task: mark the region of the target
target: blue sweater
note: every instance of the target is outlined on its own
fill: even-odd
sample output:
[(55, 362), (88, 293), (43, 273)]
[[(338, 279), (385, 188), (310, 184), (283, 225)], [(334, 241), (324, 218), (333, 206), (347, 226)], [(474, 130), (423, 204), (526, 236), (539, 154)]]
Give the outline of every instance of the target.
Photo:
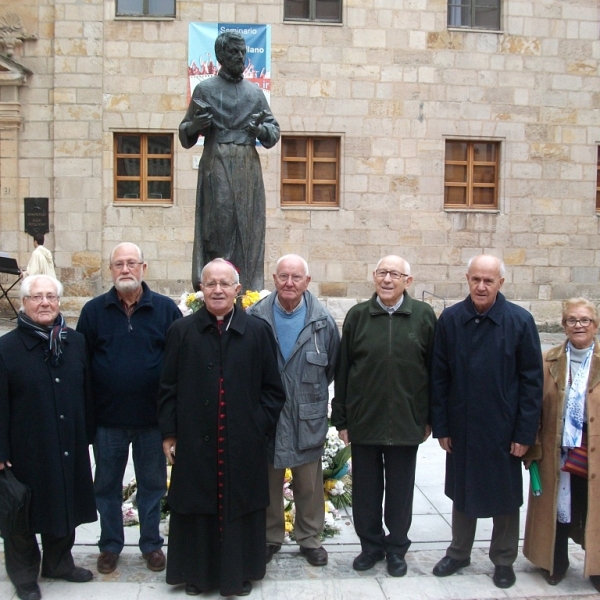
[(143, 282), (143, 293), (136, 308), (129, 319), (122, 306), (114, 287), (106, 293), (91, 300), (83, 307), (76, 329), (86, 337), (92, 370), (92, 382), (97, 424), (106, 427), (136, 428), (157, 426), (157, 396), (163, 361), (166, 333), (172, 323), (182, 316), (176, 305), (170, 298), (151, 291)]

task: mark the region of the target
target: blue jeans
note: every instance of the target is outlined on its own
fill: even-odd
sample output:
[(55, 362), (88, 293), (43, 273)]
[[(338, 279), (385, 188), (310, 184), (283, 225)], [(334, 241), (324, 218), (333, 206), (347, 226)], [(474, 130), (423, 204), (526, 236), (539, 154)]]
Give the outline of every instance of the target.
[(132, 444), (132, 451), (137, 487), (137, 503), (140, 526), (140, 535), (139, 546), (142, 553), (151, 552), (162, 547), (164, 540), (159, 534), (160, 512), (160, 502), (166, 491), (166, 461), (162, 448), (162, 438), (157, 428), (130, 429), (109, 428), (98, 426), (95, 441), (93, 446), (96, 465), (94, 485), (97, 509), (100, 515), (101, 535), (98, 544), (100, 550), (120, 554), (124, 545), (124, 536), (122, 510), (122, 501), (123, 479), (127, 463), (130, 443)]

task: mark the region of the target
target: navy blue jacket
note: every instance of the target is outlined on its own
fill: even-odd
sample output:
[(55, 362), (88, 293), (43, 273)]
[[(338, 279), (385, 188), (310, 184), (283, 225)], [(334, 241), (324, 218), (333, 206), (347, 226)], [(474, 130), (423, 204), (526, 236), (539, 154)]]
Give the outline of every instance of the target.
[(91, 300), (83, 307), (76, 329), (86, 337), (92, 370), (92, 380), (97, 426), (131, 428), (157, 427), (157, 397), (164, 356), (166, 333), (172, 323), (182, 316), (176, 305), (170, 298), (151, 291), (143, 281), (143, 293), (137, 306), (129, 319), (122, 306), (114, 287), (106, 293)]
[(526, 310), (506, 300), (499, 292), (496, 301), (483, 318), (478, 316), (469, 297), (442, 312), (435, 332), (431, 378), (431, 415), (434, 438), (451, 437), (452, 453), (446, 455), (446, 473), (445, 492), (459, 511), (476, 518), (512, 514), (522, 505), (522, 460), (510, 454), (511, 441), (528, 446), (534, 444), (540, 417), (543, 378), (540, 340), (533, 318)]

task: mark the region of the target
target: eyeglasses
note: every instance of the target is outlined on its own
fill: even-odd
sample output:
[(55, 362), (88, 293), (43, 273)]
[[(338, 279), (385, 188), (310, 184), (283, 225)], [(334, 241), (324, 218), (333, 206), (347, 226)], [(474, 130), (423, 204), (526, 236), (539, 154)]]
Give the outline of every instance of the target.
[(578, 323), (583, 327), (588, 327), (592, 323), (592, 319), (588, 318), (574, 319), (576, 318), (569, 318), (565, 320), (565, 324), (570, 327), (575, 327)]
[(32, 296), (26, 296), (24, 297), (30, 299), (33, 303), (38, 304), (42, 302), (45, 299), (47, 302), (52, 304), (57, 302), (59, 299), (59, 297), (53, 294), (43, 295), (37, 294)]
[(225, 290), (237, 285), (235, 282), (217, 281), (210, 281), (206, 283), (202, 283), (202, 288), (214, 289), (218, 286)]
[(119, 271), (123, 270), (123, 269), (126, 265), (128, 269), (131, 270), (135, 269), (138, 265), (144, 264), (143, 262), (135, 261), (131, 260), (133, 261), (122, 262), (118, 262), (112, 263), (112, 267)]
[(407, 277), (410, 275), (392, 270), (379, 269), (374, 272), (377, 278), (383, 279), (389, 274), (392, 280), (398, 280), (403, 277)]
[(286, 283), (291, 277), (293, 283), (299, 283), (303, 280), (305, 276), (299, 275), (295, 275), (287, 274), (281, 273), (283, 274), (277, 274), (276, 276), (278, 280), (282, 283)]

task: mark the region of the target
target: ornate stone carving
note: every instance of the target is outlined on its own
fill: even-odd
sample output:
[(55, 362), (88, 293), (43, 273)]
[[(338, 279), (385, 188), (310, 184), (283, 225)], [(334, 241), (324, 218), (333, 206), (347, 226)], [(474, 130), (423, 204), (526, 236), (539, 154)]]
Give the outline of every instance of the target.
[(21, 16), (13, 12), (6, 12), (0, 19), (0, 47), (6, 56), (11, 57), (14, 53), (15, 47), (21, 45), (24, 41), (37, 40), (36, 34), (28, 34), (23, 27)]

